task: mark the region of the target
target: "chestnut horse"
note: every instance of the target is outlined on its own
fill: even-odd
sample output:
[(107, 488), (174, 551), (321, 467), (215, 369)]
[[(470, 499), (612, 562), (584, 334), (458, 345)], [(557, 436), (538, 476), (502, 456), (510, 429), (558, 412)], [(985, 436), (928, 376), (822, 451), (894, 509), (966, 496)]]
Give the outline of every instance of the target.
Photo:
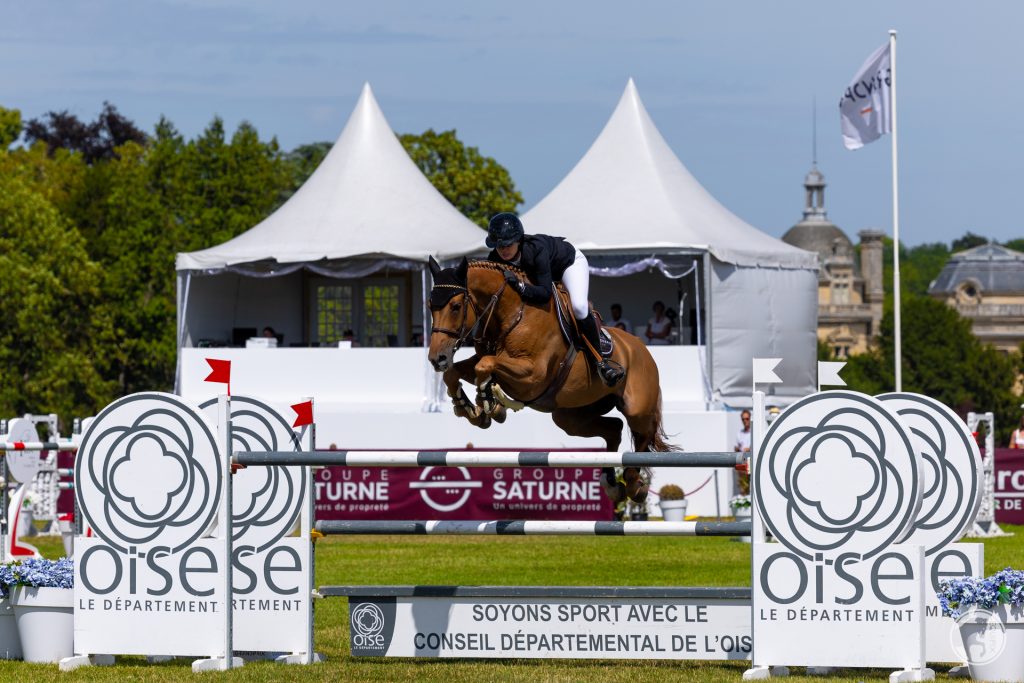
[[(528, 407), (551, 414), (556, 425), (571, 436), (604, 438), (607, 451), (619, 451), (623, 425), (619, 418), (605, 415), (615, 407), (626, 418), (635, 451), (675, 451), (663, 432), (658, 368), (645, 345), (636, 337), (616, 328), (607, 328), (615, 343), (611, 359), (623, 366), (626, 378), (615, 387), (606, 387), (585, 354), (572, 352), (560, 329), (554, 296), (545, 305), (525, 304), (515, 289), (507, 286), (502, 272), (509, 269), (524, 279), (525, 275), (514, 267), (487, 261), (464, 261), (456, 268), (443, 269), (431, 258), (430, 266), (434, 282), (430, 296), (432, 324), (428, 357), (436, 371), (441, 372), (456, 414), (482, 429), (506, 420), (506, 409)], [(613, 468), (606, 469), (601, 483), (615, 504), (627, 497), (639, 503), (647, 497), (650, 473), (633, 466), (623, 471), (623, 483), (617, 482)], [(463, 344), (473, 344), (475, 355), (454, 363), (455, 351)], [(462, 379), (477, 385), (476, 403), (471, 403), (460, 385)]]

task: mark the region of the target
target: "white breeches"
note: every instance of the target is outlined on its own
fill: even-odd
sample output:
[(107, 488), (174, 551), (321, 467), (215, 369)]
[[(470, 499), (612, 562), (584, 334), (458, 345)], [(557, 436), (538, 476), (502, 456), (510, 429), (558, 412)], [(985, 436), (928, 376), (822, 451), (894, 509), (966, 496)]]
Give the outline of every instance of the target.
[(569, 295), (574, 316), (578, 320), (585, 320), (589, 315), (589, 268), (587, 258), (577, 249), (574, 263), (566, 269), (562, 277), (562, 281)]

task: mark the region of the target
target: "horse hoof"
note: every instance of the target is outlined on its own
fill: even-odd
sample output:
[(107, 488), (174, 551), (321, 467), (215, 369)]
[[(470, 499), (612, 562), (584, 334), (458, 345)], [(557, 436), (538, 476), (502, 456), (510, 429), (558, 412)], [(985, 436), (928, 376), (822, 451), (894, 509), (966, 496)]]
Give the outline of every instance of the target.
[(627, 497), (635, 503), (640, 504), (644, 503), (648, 496), (649, 490), (649, 486), (641, 481), (638, 481), (625, 488)]
[(626, 498), (626, 486), (620, 482), (616, 482), (614, 486), (603, 486), (605, 493), (611, 501), (613, 506), (616, 506), (623, 502)]
[(491, 417), (495, 422), (500, 423), (504, 423), (506, 419), (507, 415), (507, 411), (504, 406), (498, 405), (494, 411), (491, 415)]

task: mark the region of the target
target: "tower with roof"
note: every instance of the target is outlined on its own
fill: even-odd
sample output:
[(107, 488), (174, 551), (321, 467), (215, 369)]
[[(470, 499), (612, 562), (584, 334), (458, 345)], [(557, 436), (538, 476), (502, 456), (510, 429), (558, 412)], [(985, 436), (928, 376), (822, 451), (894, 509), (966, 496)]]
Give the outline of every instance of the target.
[(825, 179), (815, 162), (804, 180), (805, 202), (802, 219), (788, 230), (782, 238), (785, 243), (819, 254), (818, 293), (818, 338), (827, 344), (838, 358), (865, 351), (879, 330), (884, 292), (882, 285), (882, 265), (883, 233), (875, 230), (860, 231), (859, 252), (844, 232), (829, 220), (825, 206)]

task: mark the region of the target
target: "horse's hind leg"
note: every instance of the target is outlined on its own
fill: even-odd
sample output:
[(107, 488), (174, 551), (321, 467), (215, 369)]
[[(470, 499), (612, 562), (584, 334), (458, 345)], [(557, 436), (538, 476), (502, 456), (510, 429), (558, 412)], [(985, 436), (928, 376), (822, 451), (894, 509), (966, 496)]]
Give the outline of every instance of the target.
[[(557, 408), (552, 413), (553, 420), (558, 427), (571, 436), (590, 437), (599, 437), (605, 440), (606, 450), (613, 452), (617, 451), (621, 443), (622, 423), (620, 419), (603, 415), (604, 410), (592, 406), (581, 408)], [(602, 468), (601, 486), (615, 506), (627, 497), (627, 486), (617, 481), (614, 468)]]
[[(635, 451), (664, 451), (673, 450), (673, 446), (666, 441), (662, 424), (660, 393), (656, 369), (651, 373), (633, 372), (632, 368), (627, 377), (627, 384), (623, 392), (620, 410), (626, 418)], [(634, 502), (641, 503), (647, 499), (652, 474), (649, 468), (627, 468), (623, 473), (627, 497)]]

